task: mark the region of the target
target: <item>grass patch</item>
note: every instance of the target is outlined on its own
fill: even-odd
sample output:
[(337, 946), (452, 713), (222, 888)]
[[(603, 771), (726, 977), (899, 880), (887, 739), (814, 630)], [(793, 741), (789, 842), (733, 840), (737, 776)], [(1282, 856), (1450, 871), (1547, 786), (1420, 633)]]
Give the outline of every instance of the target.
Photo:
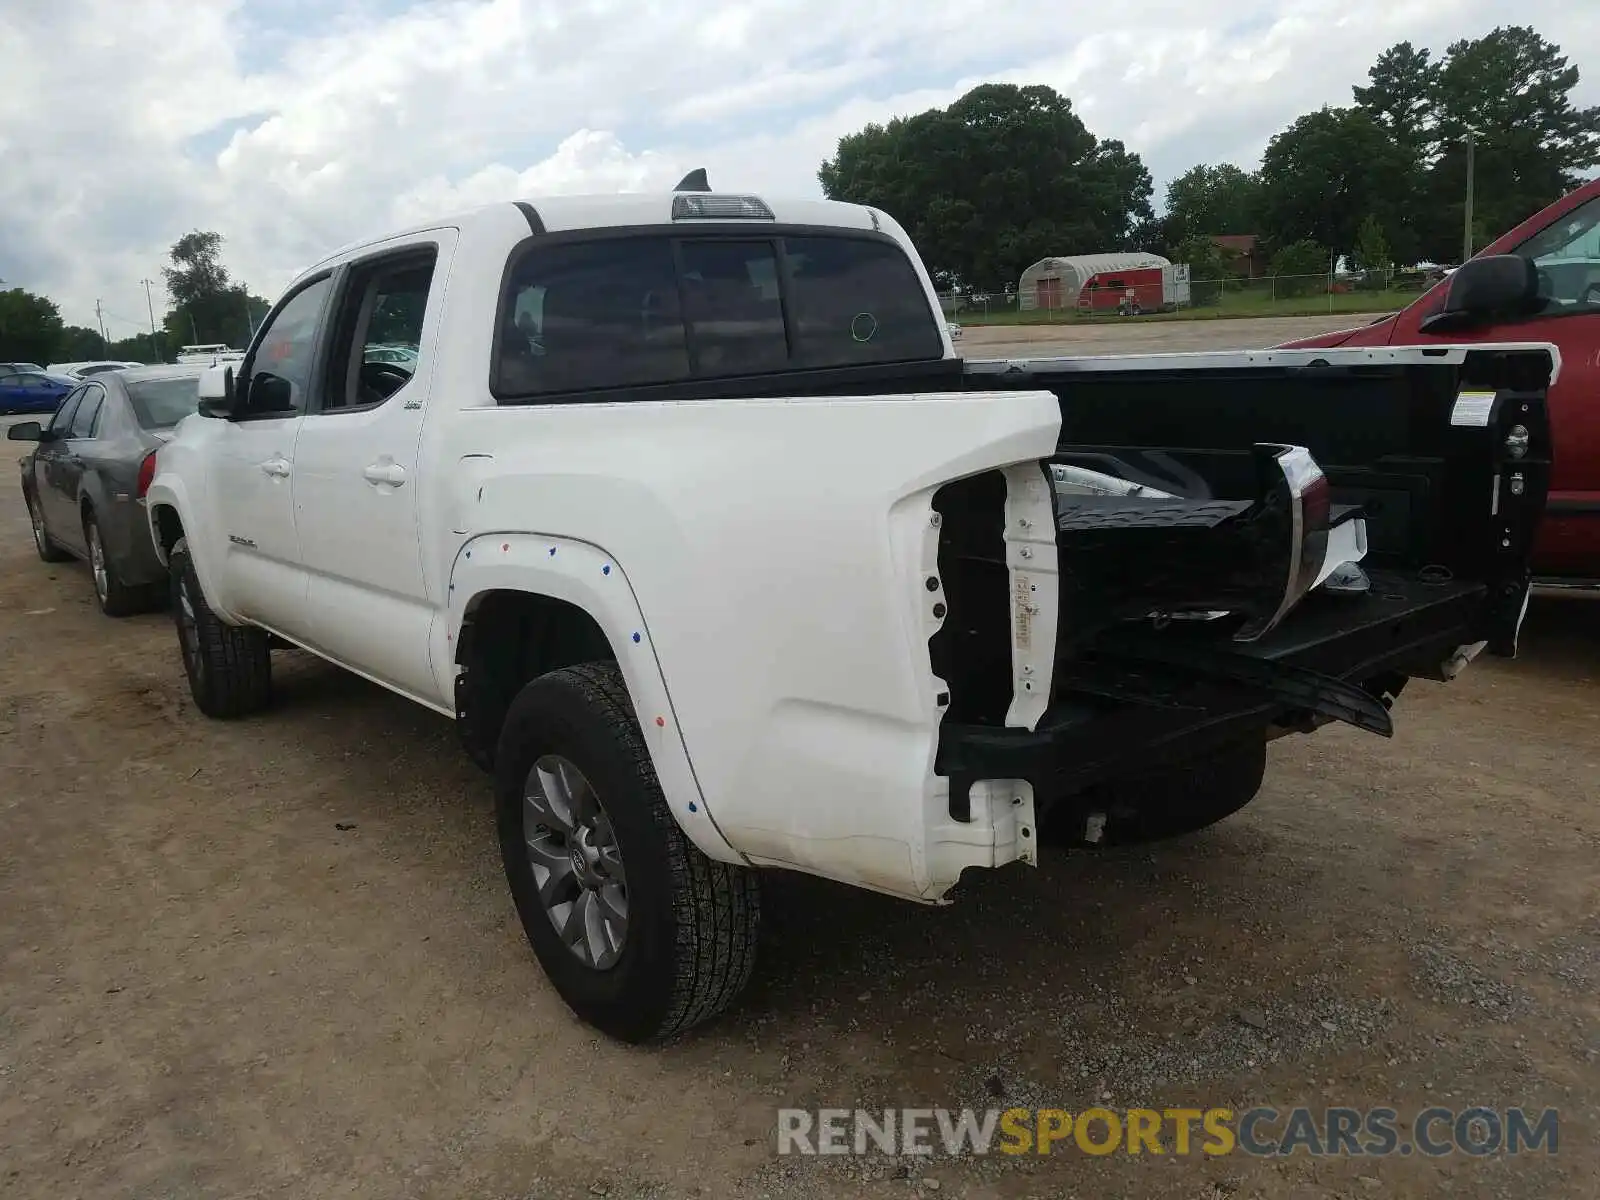
[(1169, 313), (1150, 313), (1135, 317), (1122, 317), (1112, 313), (1083, 314), (1068, 310), (996, 310), (986, 313), (979, 309), (965, 310), (950, 317), (964, 326), (1011, 325), (1094, 324), (1163, 321), (1182, 321), (1381, 313), (1396, 312), (1413, 301), (1418, 293), (1390, 292), (1356, 292), (1276, 298), (1269, 293), (1252, 291), (1225, 295), (1215, 304), (1188, 308)]

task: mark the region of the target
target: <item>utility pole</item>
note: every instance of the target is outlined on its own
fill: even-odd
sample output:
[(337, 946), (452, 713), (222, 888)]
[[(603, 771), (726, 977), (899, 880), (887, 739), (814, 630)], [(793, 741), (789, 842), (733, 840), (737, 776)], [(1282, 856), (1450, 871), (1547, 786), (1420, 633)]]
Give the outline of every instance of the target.
[(109, 342), (106, 334), (102, 312), (101, 302), (97, 297), (96, 306), (96, 312), (97, 320), (102, 341), (103, 352), (109, 352)]
[(149, 315), (151, 337), (154, 339), (156, 332), (156, 327), (153, 314), (153, 303), (151, 291), (152, 281), (148, 279), (142, 279), (141, 282), (145, 290), (147, 299), (147, 311)]
[(140, 281), (146, 293), (148, 314), (150, 323), (151, 349), (153, 354), (160, 358), (161, 353), (158, 341), (153, 313), (153, 303), (151, 291), (152, 281), (147, 278)]
[(144, 287), (147, 300), (147, 308), (150, 324), (151, 348), (153, 354), (158, 358), (162, 357), (162, 353), (153, 314), (153, 302), (151, 290), (154, 282), (147, 278), (140, 281)]
[(1469, 129), (1466, 134), (1466, 189), (1464, 209), (1463, 251), (1462, 262), (1468, 261), (1473, 255), (1474, 188), (1475, 160), (1474, 134)]

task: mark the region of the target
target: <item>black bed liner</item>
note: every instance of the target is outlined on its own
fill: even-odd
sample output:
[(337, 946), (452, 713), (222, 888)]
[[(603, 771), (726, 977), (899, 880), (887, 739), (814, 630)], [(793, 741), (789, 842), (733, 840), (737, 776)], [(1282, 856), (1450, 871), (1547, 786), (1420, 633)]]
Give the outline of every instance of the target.
[[(1194, 757), (1249, 730), (1310, 719), (1315, 712), (1349, 721), (1308, 703), (1293, 688), (1306, 674), (1353, 686), (1386, 712), (1377, 684), (1397, 690), (1409, 676), (1437, 677), (1455, 649), (1475, 641), (1486, 590), (1482, 582), (1424, 581), (1401, 573), (1374, 571), (1372, 592), (1361, 596), (1314, 595), (1283, 625), (1252, 643), (1222, 642), (1204, 626), (1133, 627), (1101, 640), (1095, 651), (1059, 668), (1051, 709), (1035, 730), (949, 722), (943, 727), (936, 769), (951, 778), (951, 808), (959, 820), (968, 816), (967, 788), (978, 779), (1027, 779), (1041, 800), (1077, 792), (1127, 770), (1132, 750), (1142, 770)], [(1266, 666), (1278, 664), (1295, 669), (1288, 688), (1275, 687), (1266, 677), (1230, 677), (1224, 662)], [(1346, 691), (1329, 687), (1333, 703), (1341, 703)]]
[[(1032, 729), (1004, 725), (1013, 690), (1002, 530), (985, 516), (997, 501), (995, 486), (978, 479), (943, 489), (941, 561), (952, 618), (930, 643), (937, 673), (952, 683), (935, 768), (951, 779), (951, 815), (970, 820), (968, 787), (982, 779), (1027, 779), (1042, 807), (1109, 779), (1196, 757), (1232, 739), (1341, 720), (1381, 734), (1392, 732), (1388, 704), (1410, 677), (1449, 678), (1462, 653), (1513, 654), (1530, 586), (1528, 560), (1547, 491), (1552, 453), (1545, 404), (1551, 356), (1537, 347), (1490, 347), (1445, 356), (1411, 353), (1367, 361), (1351, 356), (1288, 355), (1262, 365), (1237, 356), (1172, 356), (1171, 363), (1049, 360), (970, 366), (967, 386), (1051, 389), (1062, 405), (1062, 434), (1054, 462), (1100, 471), (1178, 496), (1173, 501), (1058, 497), (1059, 617), (1050, 705)], [(1366, 522), (1368, 593), (1311, 592), (1264, 634), (1240, 641), (1236, 617), (1207, 620), (1181, 611), (1188, 580), (1213, 592), (1191, 597), (1204, 609), (1238, 608), (1204, 601), (1240, 576), (1207, 561), (1216, 551), (1261, 544), (1238, 534), (1251, 505), (1262, 501), (1262, 454), (1272, 444), (1306, 447), (1327, 479), (1329, 528), (1358, 516)], [(1523, 454), (1508, 451), (1508, 434), (1519, 425), (1528, 433)]]

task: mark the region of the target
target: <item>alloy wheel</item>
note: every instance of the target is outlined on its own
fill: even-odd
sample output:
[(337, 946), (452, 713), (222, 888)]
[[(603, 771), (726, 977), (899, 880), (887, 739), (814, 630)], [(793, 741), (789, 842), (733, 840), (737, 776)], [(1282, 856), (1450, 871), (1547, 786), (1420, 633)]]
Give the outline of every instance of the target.
[(38, 550), (41, 555), (48, 553), (49, 546), (42, 516), (36, 501), (32, 497), (28, 497), (28, 505), (33, 533)]
[(526, 779), (523, 800), (523, 835), (540, 902), (562, 942), (583, 964), (597, 970), (607, 970), (620, 960), (628, 929), (627, 883), (621, 855), (612, 824), (591, 783), (577, 766), (559, 754), (540, 756)]
[(108, 569), (103, 544), (97, 523), (92, 518), (87, 524), (87, 537), (90, 556), (90, 564), (96, 593), (102, 604), (106, 601), (109, 585)]

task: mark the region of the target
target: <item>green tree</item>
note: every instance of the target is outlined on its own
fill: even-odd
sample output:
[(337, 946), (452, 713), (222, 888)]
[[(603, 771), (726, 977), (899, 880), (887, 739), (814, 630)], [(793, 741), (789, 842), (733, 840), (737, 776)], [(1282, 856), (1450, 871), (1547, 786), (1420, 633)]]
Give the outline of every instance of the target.
[(1279, 296), (1295, 296), (1315, 293), (1327, 289), (1332, 257), (1328, 249), (1312, 239), (1302, 239), (1284, 246), (1275, 253), (1271, 262), (1271, 272), (1275, 279), (1275, 294)]
[(240, 348), (247, 344), (252, 329), (269, 306), (265, 299), (252, 295), (244, 284), (234, 282), (221, 260), (222, 236), (214, 231), (193, 231), (178, 239), (170, 250), (170, 262), (163, 270), (172, 306), (163, 322), (168, 345), (223, 343)]
[(1393, 265), (1393, 261), (1383, 227), (1376, 217), (1369, 214), (1359, 228), (1355, 247), (1352, 256), (1353, 264), (1364, 273), (1363, 286), (1382, 290), (1387, 284), (1387, 274)]
[(1220, 303), (1227, 279), (1231, 273), (1222, 251), (1209, 235), (1196, 235), (1173, 247), (1172, 261), (1189, 265), (1191, 304), (1195, 306), (1208, 306)]
[(1048, 87), (989, 84), (975, 88), (948, 107), (869, 126), (840, 140), (833, 158), (823, 163), (817, 174), (827, 197), (880, 207), (905, 225), (941, 286), (997, 291), (1015, 283), (1024, 267), (1046, 256), (1127, 248), (1152, 215), (1150, 177), (1141, 160), (1118, 141), (1097, 139), (1076, 115), (1069, 100)]
[(105, 340), (97, 329), (76, 325), (68, 325), (61, 330), (53, 357), (54, 361), (69, 362), (92, 360), (111, 356)]
[(0, 360), (23, 361), (46, 365), (55, 358), (63, 326), (58, 306), (51, 299), (16, 288), (0, 291)]
[(1427, 49), (1418, 49), (1408, 41), (1396, 44), (1382, 53), (1368, 72), (1369, 86), (1353, 88), (1357, 105), (1385, 129), (1399, 146), (1421, 159), (1431, 151), (1440, 68)]
[(1256, 233), (1260, 206), (1260, 184), (1257, 176), (1225, 162), (1216, 166), (1196, 165), (1169, 183), (1166, 193), (1165, 231), (1169, 246), (1178, 246), (1197, 236), (1205, 236)]
[(1282, 246), (1309, 239), (1337, 256), (1353, 253), (1362, 216), (1374, 213), (1383, 223), (1397, 247), (1409, 247), (1408, 214), (1413, 160), (1369, 113), (1359, 108), (1337, 109), (1326, 107), (1300, 118), (1268, 144), (1260, 172), (1263, 227), (1271, 243)]
[[(1474, 210), (1491, 240), (1580, 184), (1583, 172), (1600, 162), (1600, 106), (1578, 108), (1571, 99), (1581, 75), (1556, 46), (1528, 27), (1499, 27), (1481, 38), (1451, 43), (1438, 71), (1433, 101), (1432, 148), (1425, 194), (1424, 253), (1438, 261), (1455, 261), (1460, 255), (1466, 183), (1465, 144), (1469, 133), (1473, 136), (1475, 164)], [(1475, 250), (1484, 240), (1474, 238)]]

